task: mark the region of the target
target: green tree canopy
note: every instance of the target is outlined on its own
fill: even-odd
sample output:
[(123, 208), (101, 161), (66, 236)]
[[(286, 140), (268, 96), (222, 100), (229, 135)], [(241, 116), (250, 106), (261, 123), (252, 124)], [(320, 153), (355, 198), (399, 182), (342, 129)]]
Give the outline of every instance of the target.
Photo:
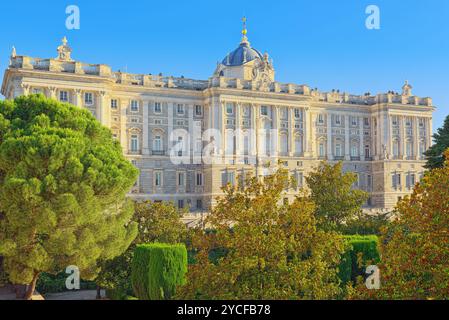
[(444, 167), (435, 169), (426, 174), (422, 180), (415, 188), (412, 195), (403, 199), (397, 206), (397, 219), (389, 225), (384, 231), (381, 243), (381, 250), (382, 262), (380, 266), (381, 290), (367, 290), (363, 285), (359, 288), (355, 298), (393, 299), (448, 299), (449, 283), (449, 148), (445, 154), (447, 159)]
[(104, 127), (86, 110), (45, 98), (41, 95), (34, 95), (0, 102), (0, 211), (3, 217), (0, 221), (0, 252), (5, 258), (4, 264), (11, 281), (17, 284), (32, 284), (30, 288), (34, 286), (40, 272), (58, 273), (71, 264), (79, 267), (83, 279), (93, 279), (98, 271), (97, 261), (110, 259), (125, 251), (137, 234), (137, 225), (129, 223), (133, 213), (132, 203), (124, 199), (127, 193), (135, 182), (138, 172), (124, 157), (119, 143), (114, 140), (110, 131)]
[(114, 290), (117, 295), (121, 296), (125, 296), (132, 293), (131, 280), (131, 265), (136, 245), (142, 244), (155, 243), (176, 244), (185, 242), (188, 235), (188, 231), (186, 226), (181, 220), (182, 213), (171, 202), (164, 202), (158, 203), (148, 201), (144, 202), (135, 202), (135, 212), (132, 220), (138, 225), (138, 234), (132, 245), (128, 249), (125, 253), (111, 260), (105, 261), (102, 264), (101, 272), (96, 280), (97, 284), (102, 287), (110, 290)]
[(336, 230), (340, 228), (345, 222), (349, 221), (362, 211), (362, 207), (368, 198), (368, 194), (361, 190), (356, 189), (353, 187), (358, 178), (353, 172), (343, 173), (342, 168), (342, 162), (333, 165), (323, 162), (305, 178), (310, 192), (310, 200), (316, 205), (315, 212), (320, 227), (327, 229)]
[[(336, 266), (340, 260), (340, 255), (344, 250), (343, 240), (335, 233), (317, 229), (314, 214), (314, 205), (308, 199), (298, 197), (293, 204), (283, 203), (282, 198), (285, 188), (289, 182), (287, 171), (281, 170), (272, 175), (266, 177), (261, 181), (254, 177), (246, 179), (245, 185), (237, 187), (228, 186), (224, 189), (225, 195), (219, 199), (217, 205), (206, 219), (206, 225), (213, 231), (198, 230), (193, 239), (193, 246), (197, 251), (194, 264), (190, 266), (188, 274), (188, 283), (179, 289), (177, 297), (187, 299), (323, 299), (336, 297), (340, 292)], [(211, 253), (221, 251), (222, 255), (211, 260)]]
[(443, 154), (449, 147), (449, 115), (445, 120), (442, 128), (439, 128), (433, 137), (435, 142), (435, 144), (428, 149), (425, 154), (427, 160), (426, 167), (428, 169), (443, 168), (445, 159)]

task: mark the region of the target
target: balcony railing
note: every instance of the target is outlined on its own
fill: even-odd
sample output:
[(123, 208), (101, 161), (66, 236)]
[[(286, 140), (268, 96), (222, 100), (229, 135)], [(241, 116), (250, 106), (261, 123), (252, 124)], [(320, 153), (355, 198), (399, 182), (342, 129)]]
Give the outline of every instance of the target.
[(165, 151), (163, 150), (153, 150), (152, 153), (152, 155), (157, 156), (163, 156), (165, 155)]

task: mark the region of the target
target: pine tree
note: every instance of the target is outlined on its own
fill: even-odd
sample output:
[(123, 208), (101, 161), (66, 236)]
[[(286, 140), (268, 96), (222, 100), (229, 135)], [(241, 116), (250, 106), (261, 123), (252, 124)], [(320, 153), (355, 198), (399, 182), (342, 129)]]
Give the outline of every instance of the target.
[(443, 168), (445, 159), (443, 154), (445, 150), (449, 148), (449, 115), (445, 120), (442, 128), (439, 128), (433, 137), (434, 137), (435, 144), (428, 149), (425, 154), (427, 160), (426, 167), (428, 169)]
[(39, 274), (43, 272), (57, 273), (71, 265), (78, 266), (83, 279), (89, 280), (94, 279), (98, 270), (97, 262), (114, 258), (126, 250), (137, 234), (137, 226), (130, 222), (133, 212), (132, 203), (125, 198), (137, 177), (137, 170), (123, 156), (121, 146), (113, 138), (110, 130), (104, 127), (86, 110), (45, 98), (41, 95), (34, 95), (0, 103), (0, 212), (4, 218), (0, 220), (0, 254), (4, 256), (4, 266), (12, 283), (30, 285), (25, 298), (31, 299)]

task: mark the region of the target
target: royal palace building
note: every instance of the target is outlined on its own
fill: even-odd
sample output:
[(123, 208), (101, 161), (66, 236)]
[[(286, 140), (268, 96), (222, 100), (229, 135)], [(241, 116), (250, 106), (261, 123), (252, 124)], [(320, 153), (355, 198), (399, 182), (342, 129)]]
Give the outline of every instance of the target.
[(359, 179), (354, 187), (367, 191), (370, 195), (366, 209), (391, 209), (399, 199), (410, 193), (423, 174), (423, 153), (432, 144), (432, 99), (413, 96), (411, 85), (405, 82), (401, 93), (390, 92), (376, 95), (353, 95), (339, 91), (323, 92), (305, 85), (276, 82), (272, 58), (250, 46), (245, 27), (240, 45), (221, 61), (208, 81), (159, 75), (113, 72), (109, 66), (101, 64), (86, 64), (72, 59), (72, 51), (65, 38), (57, 50), (58, 56), (54, 59), (43, 59), (20, 55), (13, 49), (9, 66), (5, 72), (1, 92), (8, 100), (23, 95), (39, 93), (89, 110), (103, 124), (111, 129), (114, 137), (120, 141), (125, 155), (140, 171), (140, 176), (130, 195), (138, 200), (173, 201), (177, 206), (203, 212), (214, 205), (223, 185), (242, 183), (246, 175), (264, 176), (280, 166), (288, 170), (298, 183), (287, 190), (284, 201), (291, 201), (305, 183), (305, 176), (324, 159), (330, 162), (343, 161), (344, 170), (355, 172)]

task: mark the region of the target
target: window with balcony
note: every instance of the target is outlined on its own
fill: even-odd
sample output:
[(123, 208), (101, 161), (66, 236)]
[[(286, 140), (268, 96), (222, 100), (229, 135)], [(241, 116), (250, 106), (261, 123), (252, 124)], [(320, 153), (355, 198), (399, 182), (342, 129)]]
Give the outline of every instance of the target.
[(163, 147), (162, 138), (160, 135), (156, 135), (153, 140), (153, 151), (157, 153), (161, 153), (163, 151)]

